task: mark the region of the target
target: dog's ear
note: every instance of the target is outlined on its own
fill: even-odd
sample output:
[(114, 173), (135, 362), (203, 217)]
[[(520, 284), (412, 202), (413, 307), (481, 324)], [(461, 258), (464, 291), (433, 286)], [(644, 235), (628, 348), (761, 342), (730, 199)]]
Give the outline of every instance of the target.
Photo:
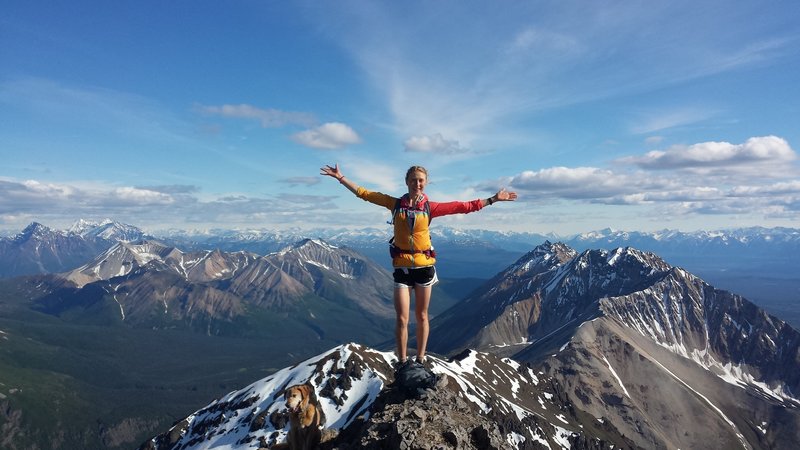
[(306, 393), (309, 400), (312, 404), (316, 404), (317, 402), (316, 392), (315, 391), (314, 386), (309, 383), (305, 383), (303, 386), (307, 389)]
[(310, 396), (313, 391), (313, 390), (310, 385), (306, 384), (303, 384), (303, 385), (296, 386), (300, 392), (302, 396), (301, 404), (305, 407), (309, 404), (310, 400)]

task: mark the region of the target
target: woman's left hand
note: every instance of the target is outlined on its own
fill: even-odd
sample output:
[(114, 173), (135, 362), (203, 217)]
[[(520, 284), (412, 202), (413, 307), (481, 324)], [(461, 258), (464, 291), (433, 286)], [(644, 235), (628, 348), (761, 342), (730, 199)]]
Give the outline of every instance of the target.
[(513, 201), (517, 199), (517, 195), (516, 192), (510, 192), (503, 188), (495, 194), (494, 198), (495, 196), (496, 201)]

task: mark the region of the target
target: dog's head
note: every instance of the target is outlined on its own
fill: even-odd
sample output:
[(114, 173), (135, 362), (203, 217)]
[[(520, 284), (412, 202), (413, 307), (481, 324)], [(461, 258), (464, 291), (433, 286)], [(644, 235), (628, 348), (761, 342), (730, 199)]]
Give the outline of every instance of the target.
[(310, 401), (313, 391), (312, 387), (306, 383), (301, 385), (295, 385), (287, 388), (284, 395), (286, 400), (285, 404), (290, 413), (297, 413), (306, 409)]

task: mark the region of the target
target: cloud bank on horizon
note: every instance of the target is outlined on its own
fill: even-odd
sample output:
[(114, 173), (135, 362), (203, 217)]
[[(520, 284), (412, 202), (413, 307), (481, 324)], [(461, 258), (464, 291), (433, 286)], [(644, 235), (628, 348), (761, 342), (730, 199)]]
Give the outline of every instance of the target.
[(149, 229), (340, 227), (382, 226), (389, 213), (356, 199), (334, 181), (317, 176), (320, 165), (338, 163), (347, 176), (370, 189), (402, 195), (405, 168), (418, 163), (430, 169), (429, 195), (436, 200), (484, 198), (504, 186), (521, 194), (518, 203), (496, 205), (478, 214), (441, 219), (441, 223), (461, 227), (543, 232), (577, 232), (595, 229), (725, 228), (741, 226), (792, 226), (800, 217), (800, 164), (797, 157), (799, 92), (792, 74), (800, 70), (799, 9), (785, 3), (766, 8), (754, 1), (730, 3), (653, 2), (648, 5), (520, 2), (501, 9), (481, 2), (344, 2), (333, 4), (297, 2), (277, 4), (181, 5), (144, 2), (111, 12), (101, 2), (41, 9), (33, 2), (11, 6), (0, 22), (0, 207), (0, 229), (19, 229), (32, 220), (63, 227), (78, 219), (111, 217)]

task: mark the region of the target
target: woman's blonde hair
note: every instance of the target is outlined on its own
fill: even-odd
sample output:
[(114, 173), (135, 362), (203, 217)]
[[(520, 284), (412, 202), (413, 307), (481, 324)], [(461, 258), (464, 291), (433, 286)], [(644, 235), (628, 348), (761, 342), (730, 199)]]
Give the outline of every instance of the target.
[(419, 171), (417, 172), (422, 172), (425, 176), (427, 180), (428, 176), (428, 172), (424, 167), (414, 165), (416, 166), (411, 166), (407, 171), (405, 179), (408, 180), (413, 173)]

